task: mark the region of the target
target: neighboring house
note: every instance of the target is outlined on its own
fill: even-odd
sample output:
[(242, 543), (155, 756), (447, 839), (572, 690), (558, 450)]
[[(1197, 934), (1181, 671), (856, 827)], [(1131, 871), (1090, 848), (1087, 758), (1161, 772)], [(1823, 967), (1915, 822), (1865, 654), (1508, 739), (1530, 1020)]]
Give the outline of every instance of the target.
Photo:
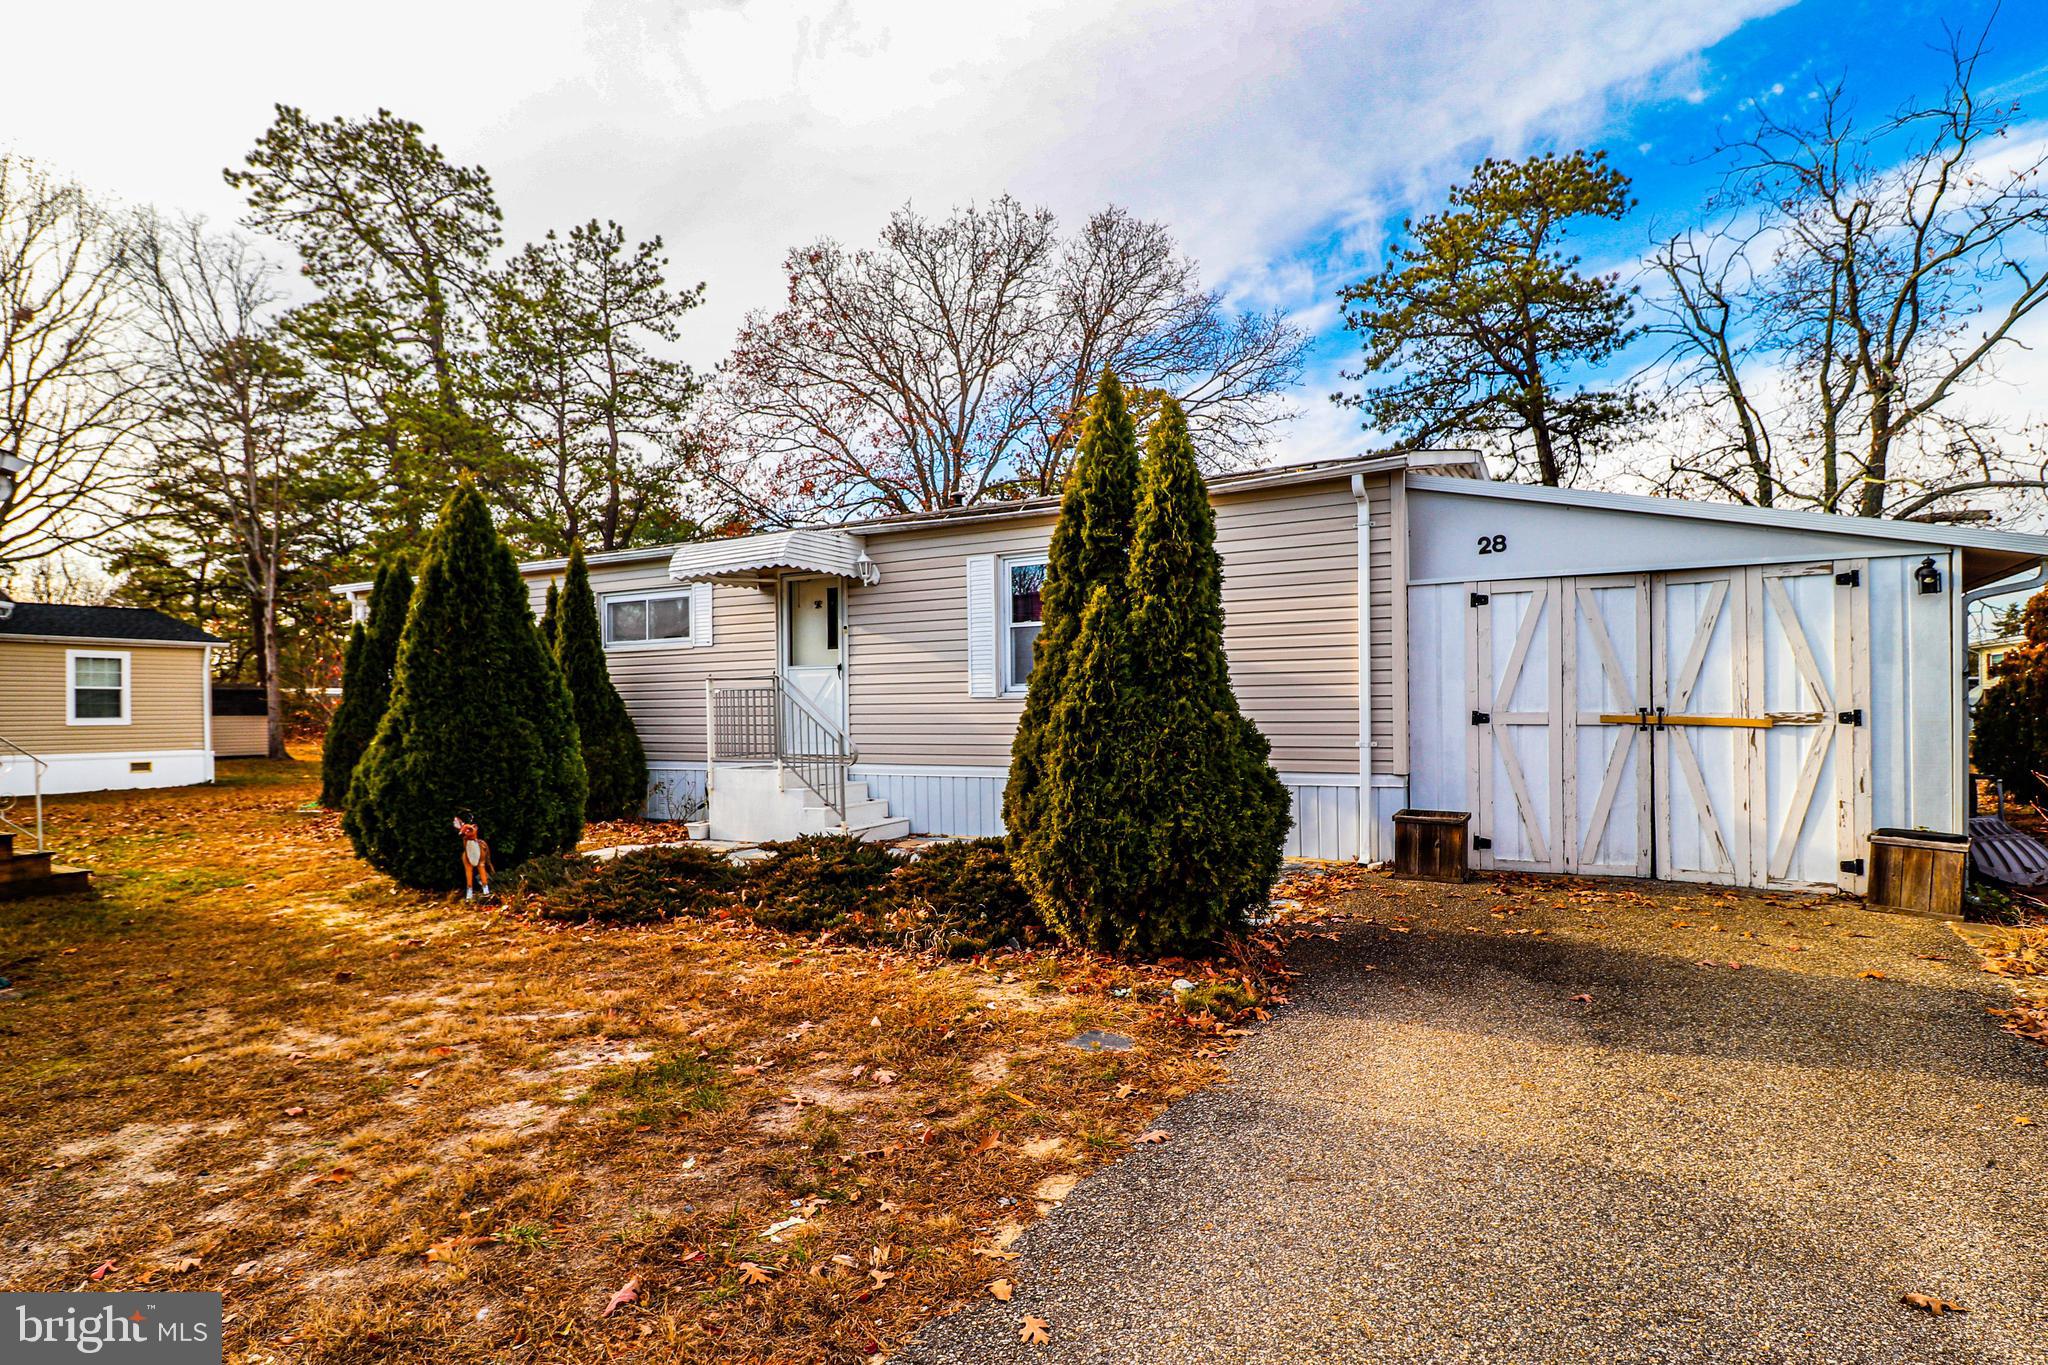
[[(1962, 592), (2048, 557), (2048, 537), (1494, 483), (1469, 453), (1425, 452), (1264, 469), (1212, 479), (1233, 682), (1295, 801), (1292, 855), (1380, 861), (1391, 849), (1391, 815), (1406, 806), (1470, 811), (1478, 867), (1861, 890), (1867, 832), (1876, 827), (1964, 828)], [(1041, 499), (589, 556), (614, 678), (641, 730), (654, 783), (650, 813), (693, 818), (706, 807), (713, 837), (763, 838), (844, 826), (868, 834), (997, 834), (1010, 745), (1028, 675), (1055, 499)], [(562, 560), (523, 567), (536, 607)], [(367, 583), (335, 589), (359, 600)]]
[(211, 647), (224, 642), (206, 632), (152, 610), (20, 602), (0, 605), (0, 795), (26, 795), (34, 789), (37, 761), (42, 765), (41, 789), (45, 794), (180, 785), (210, 781), (214, 774), (209, 708)]
[(2010, 651), (2024, 641), (2023, 636), (2012, 635), (1970, 641), (1966, 685), (1966, 703), (1974, 708), (1984, 688), (1996, 682), (1996, 670)]

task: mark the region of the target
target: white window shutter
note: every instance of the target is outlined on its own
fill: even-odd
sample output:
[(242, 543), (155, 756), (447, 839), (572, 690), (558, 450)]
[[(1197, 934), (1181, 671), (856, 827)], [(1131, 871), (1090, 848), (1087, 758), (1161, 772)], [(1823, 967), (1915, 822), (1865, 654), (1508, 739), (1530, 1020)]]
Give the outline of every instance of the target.
[(992, 555), (973, 555), (966, 558), (968, 694), (974, 698), (991, 698), (998, 696), (1000, 687), (997, 671), (996, 626), (997, 590), (996, 557)]
[(701, 582), (692, 585), (691, 622), (692, 645), (699, 647), (708, 647), (714, 643), (714, 615), (713, 608), (714, 586), (711, 582)]

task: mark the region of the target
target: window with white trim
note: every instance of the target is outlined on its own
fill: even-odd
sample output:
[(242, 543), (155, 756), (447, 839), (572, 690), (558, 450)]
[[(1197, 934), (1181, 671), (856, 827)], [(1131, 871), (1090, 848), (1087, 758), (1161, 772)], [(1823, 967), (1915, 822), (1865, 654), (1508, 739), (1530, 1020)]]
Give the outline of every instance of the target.
[(67, 652), (69, 674), (68, 687), (67, 720), (70, 725), (125, 725), (130, 723), (130, 655), (125, 652), (74, 651)]
[(624, 593), (606, 594), (603, 599), (603, 621), (606, 648), (626, 648), (694, 644), (695, 603), (692, 588), (685, 588), (646, 593)]
[(1001, 601), (1005, 691), (1016, 692), (1025, 690), (1032, 667), (1034, 646), (1042, 627), (1042, 596), (1047, 563), (1042, 559), (1015, 559), (1002, 561), (998, 592)]

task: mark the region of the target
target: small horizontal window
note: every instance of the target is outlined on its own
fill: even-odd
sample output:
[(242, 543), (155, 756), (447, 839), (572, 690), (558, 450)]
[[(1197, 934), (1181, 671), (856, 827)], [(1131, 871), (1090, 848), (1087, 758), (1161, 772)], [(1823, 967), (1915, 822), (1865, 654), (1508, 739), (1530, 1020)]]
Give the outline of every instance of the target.
[(605, 599), (605, 634), (607, 646), (690, 642), (692, 638), (692, 595), (686, 590), (658, 594), (608, 595)]

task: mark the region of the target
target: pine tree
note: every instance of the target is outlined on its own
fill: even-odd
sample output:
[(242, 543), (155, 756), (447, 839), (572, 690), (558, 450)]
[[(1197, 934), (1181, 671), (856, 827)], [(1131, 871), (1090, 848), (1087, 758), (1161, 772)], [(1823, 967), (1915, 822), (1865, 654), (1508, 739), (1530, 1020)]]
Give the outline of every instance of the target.
[(559, 594), (551, 584), (548, 595), (549, 612), (556, 618), (555, 653), (569, 689), (588, 779), (586, 819), (607, 820), (638, 814), (646, 801), (647, 770), (643, 748), (635, 725), (608, 673), (597, 608), (581, 543), (571, 546), (566, 578)]
[(1080, 619), (1097, 586), (1114, 585), (1119, 594), (1126, 576), (1139, 463), (1137, 435), (1119, 380), (1105, 368), (1079, 436), (1076, 453), (1063, 493), (1059, 519), (1051, 538), (1041, 599), (1043, 612), (1023, 711), (1014, 738), (1003, 813), (1014, 859), (1024, 859), (1042, 824), (1042, 767), (1046, 728), (1064, 685), (1069, 656), (1080, 631)]
[(394, 667), (414, 585), (404, 561), (395, 559), (379, 567), (370, 596), (368, 624), (353, 627), (344, 660), (342, 700), (332, 716), (323, 747), (321, 803), (338, 810), (347, 804), (350, 782), (389, 705)]
[(458, 843), (450, 822), (458, 816), (474, 820), (502, 872), (535, 855), (564, 852), (574, 847), (582, 828), (586, 778), (567, 687), (554, 657), (542, 647), (513, 552), (494, 527), (481, 495), (466, 479), (447, 503), (429, 543), (399, 649), (390, 705), (356, 775), (344, 827), (359, 855), (403, 884), (424, 889), (454, 889), (462, 884)]
[(1122, 907), (1130, 918), (1118, 935), (1131, 951), (1152, 955), (1199, 951), (1244, 928), (1246, 913), (1263, 904), (1279, 871), (1291, 813), (1291, 797), (1268, 762), (1269, 743), (1241, 711), (1230, 682), (1224, 643), (1221, 560), (1214, 547), (1214, 517), (1181, 406), (1168, 398), (1149, 432), (1135, 518), (1129, 580), (1129, 634), (1136, 643), (1128, 668), (1123, 743), (1135, 770), (1129, 782), (1143, 832), (1130, 843), (1144, 857), (1142, 896)]

